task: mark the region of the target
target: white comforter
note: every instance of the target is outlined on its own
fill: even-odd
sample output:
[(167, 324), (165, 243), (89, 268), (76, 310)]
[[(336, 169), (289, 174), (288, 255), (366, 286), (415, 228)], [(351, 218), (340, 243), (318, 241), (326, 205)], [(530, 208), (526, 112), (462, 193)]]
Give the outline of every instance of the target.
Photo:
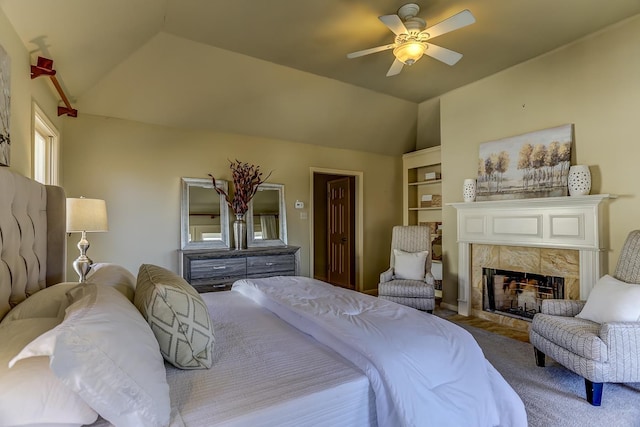
[(376, 394), (376, 405), (379, 427), (413, 426), (527, 426), (526, 415), (523, 403), (514, 391), (484, 357), (482, 351), (469, 333), (450, 322), (416, 310), (370, 296), (343, 289), (312, 279), (301, 277), (272, 277), (274, 278), (240, 280), (234, 284), (232, 290), (241, 293), (267, 308), (289, 323), (333, 349), (365, 372)]

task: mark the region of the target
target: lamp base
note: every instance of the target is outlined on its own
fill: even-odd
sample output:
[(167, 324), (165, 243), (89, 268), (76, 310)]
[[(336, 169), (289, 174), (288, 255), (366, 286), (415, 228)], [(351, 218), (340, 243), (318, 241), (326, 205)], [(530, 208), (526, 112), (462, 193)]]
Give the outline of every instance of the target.
[(82, 236), (77, 246), (80, 251), (80, 255), (73, 263), (73, 267), (79, 277), (79, 282), (84, 283), (93, 263), (91, 259), (87, 257), (86, 252), (90, 246), (90, 245), (86, 238), (86, 232), (82, 231)]

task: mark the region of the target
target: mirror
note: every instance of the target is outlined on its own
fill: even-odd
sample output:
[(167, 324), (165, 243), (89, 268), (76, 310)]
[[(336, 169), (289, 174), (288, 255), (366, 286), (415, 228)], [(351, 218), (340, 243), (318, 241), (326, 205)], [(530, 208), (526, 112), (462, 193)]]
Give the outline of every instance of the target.
[(287, 244), (287, 237), (286, 208), (284, 194), (284, 184), (263, 183), (259, 185), (256, 193), (250, 202), (246, 220), (248, 233), (247, 234), (247, 245), (250, 247), (261, 246), (283, 246)]
[[(181, 249), (201, 249), (230, 248), (228, 206), (224, 197), (216, 192), (211, 179), (201, 178), (186, 178), (182, 177), (181, 223)], [(228, 182), (220, 180), (216, 180), (217, 187), (223, 189), (226, 193), (228, 190)]]

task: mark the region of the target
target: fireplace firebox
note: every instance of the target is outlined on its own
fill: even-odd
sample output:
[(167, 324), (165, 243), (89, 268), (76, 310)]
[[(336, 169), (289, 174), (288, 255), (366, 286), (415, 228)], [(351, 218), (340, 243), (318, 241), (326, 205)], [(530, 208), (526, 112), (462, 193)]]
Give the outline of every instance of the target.
[(564, 299), (564, 278), (560, 277), (488, 268), (483, 268), (483, 310), (530, 321), (536, 313), (540, 312), (540, 308), (544, 299)]

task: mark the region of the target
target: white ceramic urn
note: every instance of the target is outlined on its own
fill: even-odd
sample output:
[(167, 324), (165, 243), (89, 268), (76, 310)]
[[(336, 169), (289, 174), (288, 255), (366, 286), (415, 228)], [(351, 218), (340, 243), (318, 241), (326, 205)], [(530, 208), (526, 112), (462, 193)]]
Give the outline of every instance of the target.
[(465, 179), (463, 185), (463, 196), (464, 202), (474, 202), (476, 197), (476, 179)]
[(570, 167), (568, 175), (568, 184), (569, 196), (589, 195), (591, 188), (591, 176), (589, 168), (587, 165), (575, 165)]

